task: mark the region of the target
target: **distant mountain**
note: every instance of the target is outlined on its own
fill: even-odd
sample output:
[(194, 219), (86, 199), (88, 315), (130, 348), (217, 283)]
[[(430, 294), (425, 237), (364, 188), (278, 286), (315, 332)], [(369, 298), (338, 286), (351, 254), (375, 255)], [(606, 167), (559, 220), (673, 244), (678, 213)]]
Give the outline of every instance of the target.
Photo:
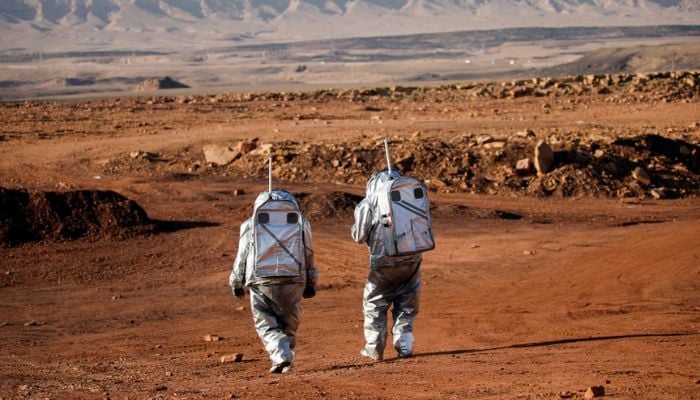
[(202, 40), (267, 41), (349, 37), (530, 26), (548, 26), (686, 24), (700, 24), (700, 2), (696, 0), (0, 0), (0, 48), (10, 49), (18, 42), (46, 48), (58, 43), (95, 46), (134, 43), (149, 47), (165, 41), (191, 46)]

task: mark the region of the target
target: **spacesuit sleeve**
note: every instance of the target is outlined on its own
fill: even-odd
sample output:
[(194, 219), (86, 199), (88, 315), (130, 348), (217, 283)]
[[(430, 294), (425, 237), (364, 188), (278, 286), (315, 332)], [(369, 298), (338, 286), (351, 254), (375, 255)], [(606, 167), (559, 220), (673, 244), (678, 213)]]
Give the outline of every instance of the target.
[(318, 279), (318, 270), (316, 269), (314, 257), (312, 237), (310, 225), (308, 221), (304, 221), (304, 240), (307, 281), (306, 282), (306, 286), (316, 288), (317, 283)]
[(366, 243), (372, 227), (372, 209), (369, 197), (367, 197), (360, 202), (356, 207), (354, 213), (354, 223), (351, 229), (351, 235), (354, 242), (359, 243)]
[(243, 288), (245, 282), (246, 266), (249, 250), (250, 252), (251, 232), (251, 221), (247, 220), (241, 225), (239, 243), (237, 253), (229, 279), (229, 283), (232, 288)]

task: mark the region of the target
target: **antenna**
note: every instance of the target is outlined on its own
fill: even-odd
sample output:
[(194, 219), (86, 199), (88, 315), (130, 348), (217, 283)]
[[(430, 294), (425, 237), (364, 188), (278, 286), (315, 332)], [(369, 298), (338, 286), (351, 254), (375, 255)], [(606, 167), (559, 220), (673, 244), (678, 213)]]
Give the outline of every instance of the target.
[(272, 156), (269, 156), (269, 164), (268, 168), (269, 180), (269, 190), (267, 191), (271, 192), (272, 190)]
[(386, 156), (387, 165), (388, 167), (388, 171), (390, 179), (391, 179), (392, 172), (390, 159), (390, 155), (388, 145), (388, 141), (385, 137), (384, 142), (384, 144)]

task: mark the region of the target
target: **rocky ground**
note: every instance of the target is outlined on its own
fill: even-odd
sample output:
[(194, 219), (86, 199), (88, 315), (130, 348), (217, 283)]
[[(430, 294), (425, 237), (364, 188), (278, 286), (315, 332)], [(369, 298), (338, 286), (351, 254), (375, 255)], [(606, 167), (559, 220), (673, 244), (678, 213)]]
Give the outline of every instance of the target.
[[(0, 108), (0, 333), (0, 398), (445, 398), (580, 398), (657, 399), (698, 398), (700, 346), (699, 192), (700, 107), (697, 71), (669, 73), (568, 77), (441, 86), (327, 90), (298, 93), (244, 93), (180, 97), (168, 96), (3, 104)], [(424, 180), (429, 188), (438, 247), (424, 256), (422, 308), (416, 327), (417, 355), (400, 361), (388, 350), (387, 360), (377, 364), (361, 358), (361, 293), (366, 271), (366, 250), (348, 240), (353, 207), (361, 198), (368, 173), (384, 166), (382, 139), (389, 138), (395, 167)], [(240, 223), (249, 216), (255, 196), (267, 187), (266, 170), (268, 156), (274, 160), (274, 183), (296, 193), (312, 225), (321, 280), (318, 297), (305, 301), (296, 368), (292, 375), (269, 376), (266, 357), (252, 327), (247, 303), (233, 301), (227, 281)]]

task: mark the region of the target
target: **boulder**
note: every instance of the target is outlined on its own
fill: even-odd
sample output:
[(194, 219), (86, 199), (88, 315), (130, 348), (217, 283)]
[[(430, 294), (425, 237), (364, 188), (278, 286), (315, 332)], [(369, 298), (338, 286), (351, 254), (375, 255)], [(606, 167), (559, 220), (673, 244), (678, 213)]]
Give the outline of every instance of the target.
[(210, 342), (219, 341), (223, 340), (223, 338), (217, 335), (208, 334), (203, 336), (204, 341)]
[(529, 158), (525, 158), (517, 161), (516, 166), (516, 172), (520, 174), (526, 174), (530, 172), (532, 167)]
[(535, 137), (535, 132), (531, 129), (526, 129), (524, 130), (518, 131), (513, 134), (517, 137), (526, 138), (531, 137)]
[(636, 167), (632, 172), (632, 177), (638, 182), (642, 184), (647, 185), (651, 183), (651, 179), (645, 169), (641, 167)]
[(176, 81), (171, 78), (166, 76), (165, 78), (159, 79), (157, 78), (147, 79), (138, 84), (135, 89), (137, 91), (145, 91), (165, 89), (170, 89), (189, 88), (189, 86), (182, 83)]
[(264, 143), (252, 151), (251, 150), (250, 154), (255, 155), (267, 155), (271, 153), (273, 148), (273, 144), (271, 143)]
[(584, 399), (591, 399), (595, 397), (602, 397), (605, 395), (605, 391), (603, 386), (590, 386), (592, 387), (588, 387), (584, 395)]
[(248, 153), (256, 149), (258, 144), (254, 141), (241, 141), (236, 145), (235, 150), (242, 154), (243, 155)]
[(483, 148), (488, 149), (501, 149), (505, 147), (506, 143), (503, 141), (490, 141), (492, 142), (485, 143), (483, 146)]
[(225, 364), (223, 363), (241, 362), (243, 359), (243, 354), (241, 353), (233, 353), (235, 354), (230, 354), (221, 356), (220, 359), (220, 363)]
[(211, 163), (217, 165), (225, 165), (229, 164), (237, 159), (241, 157), (241, 153), (227, 146), (223, 146), (212, 144), (203, 147), (203, 151), (205, 158), (206, 162)]
[(543, 139), (537, 143), (535, 148), (534, 161), (535, 167), (537, 171), (538, 175), (543, 175), (549, 171), (554, 161), (554, 153), (547, 143)]

